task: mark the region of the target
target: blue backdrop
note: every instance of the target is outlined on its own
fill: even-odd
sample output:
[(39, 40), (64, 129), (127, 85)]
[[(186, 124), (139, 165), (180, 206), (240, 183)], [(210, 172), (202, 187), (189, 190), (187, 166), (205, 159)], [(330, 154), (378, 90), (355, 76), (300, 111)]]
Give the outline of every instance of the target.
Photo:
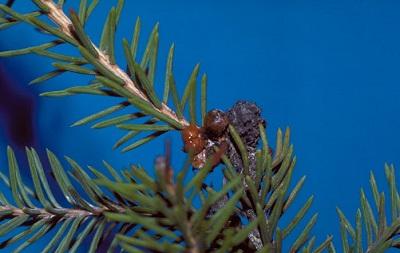
[[(142, 17), (143, 30), (141, 48), (154, 23), (160, 21), (161, 40), (158, 82), (163, 83), (165, 60), (169, 44), (175, 41), (176, 47), (175, 71), (179, 87), (183, 86), (195, 63), (200, 62), (209, 79), (209, 108), (227, 109), (240, 99), (255, 101), (263, 110), (263, 116), (268, 120), (268, 133), (271, 142), (279, 127), (290, 126), (298, 162), (294, 179), (307, 175), (306, 184), (297, 203), (298, 207), (311, 194), (316, 195), (312, 210), (319, 213), (319, 220), (313, 231), (321, 242), (327, 234), (333, 234), (340, 253), (339, 225), (335, 209), (338, 205), (353, 221), (359, 202), (360, 187), (366, 188), (369, 196), (369, 172), (374, 170), (380, 187), (384, 184), (384, 162), (400, 165), (400, 116), (400, 71), (400, 1), (349, 0), (343, 1), (249, 1), (205, 0), (201, 1), (153, 0), (148, 1), (127, 1), (118, 32), (118, 41), (123, 37), (130, 39), (136, 16)], [(122, 169), (132, 162), (151, 167), (154, 156), (163, 152), (163, 139), (125, 154), (111, 150), (112, 145), (123, 133), (115, 129), (93, 130), (88, 127), (68, 128), (74, 121), (109, 105), (111, 101), (86, 96), (57, 99), (37, 97), (40, 92), (84, 83), (86, 79), (73, 75), (65, 75), (39, 86), (26, 86), (29, 81), (51, 69), (50, 61), (34, 55), (0, 60), (1, 83), (0, 88), (0, 163), (2, 171), (6, 169), (5, 148), (8, 143), (21, 151), (24, 145), (31, 145), (43, 150), (46, 146), (60, 156), (68, 155), (84, 165), (99, 165), (103, 159)], [(0, 33), (0, 50), (19, 48), (48, 40), (27, 26), (20, 26)], [(103, 1), (86, 27), (96, 42), (108, 9), (114, 1)], [(175, 148), (174, 165), (178, 168), (182, 162), (179, 139), (171, 133)], [(29, 10), (32, 6), (25, 1), (16, 1), (16, 9)], [(122, 47), (118, 44), (117, 57), (123, 61)], [(74, 52), (66, 47), (65, 52)], [(286, 216), (293, 216), (293, 211)]]

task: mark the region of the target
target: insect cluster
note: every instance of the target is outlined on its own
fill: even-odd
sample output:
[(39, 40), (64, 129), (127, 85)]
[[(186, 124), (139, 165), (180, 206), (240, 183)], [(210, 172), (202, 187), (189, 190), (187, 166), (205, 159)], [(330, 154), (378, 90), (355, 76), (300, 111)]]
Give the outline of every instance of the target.
[[(205, 117), (203, 126), (199, 128), (196, 124), (191, 124), (182, 130), (182, 137), (184, 144), (183, 150), (188, 153), (192, 153), (194, 157), (192, 163), (193, 167), (198, 168), (203, 167), (210, 151), (213, 152), (211, 148), (215, 145), (219, 144), (223, 144), (226, 138), (226, 134), (229, 123), (229, 120), (225, 112), (217, 109), (209, 111)], [(214, 166), (219, 163), (219, 158), (218, 161), (212, 161)]]

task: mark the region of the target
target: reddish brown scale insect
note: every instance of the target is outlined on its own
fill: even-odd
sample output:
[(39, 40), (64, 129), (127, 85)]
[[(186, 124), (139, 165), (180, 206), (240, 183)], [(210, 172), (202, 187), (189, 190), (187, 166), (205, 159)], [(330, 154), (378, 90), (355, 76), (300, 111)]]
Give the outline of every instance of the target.
[(184, 152), (188, 152), (192, 151), (194, 155), (199, 154), (205, 147), (205, 141), (203, 131), (203, 129), (193, 124), (188, 125), (190, 126), (185, 127), (182, 131), (182, 137), (184, 144)]
[(223, 111), (216, 109), (209, 111), (206, 116), (204, 122), (204, 126), (207, 137), (211, 139), (218, 139), (218, 138), (223, 136), (226, 131), (227, 128), (229, 123), (229, 120), (227, 116)]

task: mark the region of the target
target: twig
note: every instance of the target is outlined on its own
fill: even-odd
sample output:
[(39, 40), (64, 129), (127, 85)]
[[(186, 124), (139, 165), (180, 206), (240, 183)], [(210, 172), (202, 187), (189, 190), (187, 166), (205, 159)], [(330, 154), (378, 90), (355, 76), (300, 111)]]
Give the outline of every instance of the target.
[[(14, 217), (25, 215), (29, 215), (39, 217), (46, 219), (50, 219), (56, 216), (61, 216), (71, 218), (83, 217), (92, 216), (99, 216), (104, 214), (104, 212), (111, 211), (105, 207), (99, 208), (95, 208), (93, 212), (85, 210), (80, 209), (58, 208), (54, 208), (57, 213), (53, 213), (43, 208), (25, 208), (23, 209), (15, 207), (9, 206), (0, 206), (0, 212), (5, 212), (9, 211), (13, 213), (9, 214)], [(117, 212), (125, 212), (122, 208)], [(34, 212), (34, 215), (29, 214)]]

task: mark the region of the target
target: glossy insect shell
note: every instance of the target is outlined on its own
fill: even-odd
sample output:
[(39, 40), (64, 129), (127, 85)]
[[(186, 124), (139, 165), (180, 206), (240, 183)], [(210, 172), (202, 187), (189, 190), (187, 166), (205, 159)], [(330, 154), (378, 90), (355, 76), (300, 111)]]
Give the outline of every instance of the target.
[(204, 149), (205, 145), (205, 141), (204, 137), (203, 130), (197, 126), (193, 124), (188, 125), (190, 126), (185, 127), (182, 131), (182, 137), (184, 144), (184, 152), (188, 152), (192, 151), (194, 155), (198, 154), (199, 153)]
[(216, 109), (209, 111), (206, 116), (204, 122), (204, 126), (207, 136), (211, 138), (217, 138), (222, 136), (225, 132), (228, 126), (229, 122), (229, 120), (227, 116), (223, 111)]

